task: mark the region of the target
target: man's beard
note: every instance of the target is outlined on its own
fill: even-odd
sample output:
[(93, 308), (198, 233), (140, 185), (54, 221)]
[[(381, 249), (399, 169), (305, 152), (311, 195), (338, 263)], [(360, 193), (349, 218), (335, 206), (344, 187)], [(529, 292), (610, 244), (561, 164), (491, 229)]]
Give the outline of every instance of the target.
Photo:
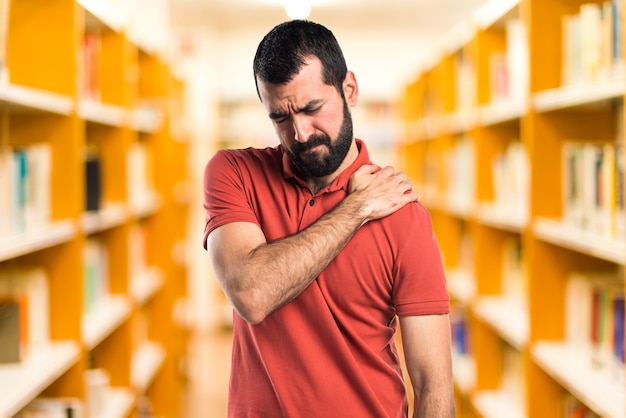
[[(295, 166), (310, 176), (319, 178), (327, 176), (335, 172), (344, 160), (351, 146), (353, 138), (353, 127), (351, 115), (347, 104), (344, 99), (343, 118), (342, 125), (336, 139), (334, 141), (326, 134), (315, 134), (310, 136), (305, 143), (295, 142), (290, 149), (283, 147), (285, 151)], [(328, 152), (322, 156), (317, 152), (305, 152), (319, 145), (323, 145), (328, 148)]]

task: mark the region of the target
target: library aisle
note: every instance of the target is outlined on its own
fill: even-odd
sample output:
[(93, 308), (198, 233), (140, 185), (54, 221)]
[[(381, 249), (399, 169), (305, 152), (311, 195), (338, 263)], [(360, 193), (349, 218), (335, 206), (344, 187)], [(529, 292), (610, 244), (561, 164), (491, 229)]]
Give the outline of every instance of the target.
[(188, 342), (188, 375), (189, 379), (185, 395), (181, 416), (187, 418), (220, 418), (226, 416), (228, 379), (230, 370), (231, 342), (231, 332), (226, 330), (208, 330), (206, 331), (193, 333)]

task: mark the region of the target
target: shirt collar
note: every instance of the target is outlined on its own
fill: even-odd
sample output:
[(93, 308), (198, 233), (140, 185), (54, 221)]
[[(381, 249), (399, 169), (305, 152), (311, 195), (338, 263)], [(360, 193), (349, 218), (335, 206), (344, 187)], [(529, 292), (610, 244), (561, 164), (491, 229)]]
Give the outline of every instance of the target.
[[(365, 164), (371, 164), (369, 154), (366, 145), (362, 140), (355, 138), (358, 151), (358, 155), (356, 159), (348, 168), (341, 172), (337, 178), (327, 187), (320, 191), (323, 192), (330, 192), (342, 189), (347, 189), (348, 183), (351, 175), (360, 167)], [(293, 178), (301, 184), (306, 184), (298, 175), (296, 170), (288, 156), (281, 147), (282, 154), (282, 162), (283, 178), (288, 179)]]

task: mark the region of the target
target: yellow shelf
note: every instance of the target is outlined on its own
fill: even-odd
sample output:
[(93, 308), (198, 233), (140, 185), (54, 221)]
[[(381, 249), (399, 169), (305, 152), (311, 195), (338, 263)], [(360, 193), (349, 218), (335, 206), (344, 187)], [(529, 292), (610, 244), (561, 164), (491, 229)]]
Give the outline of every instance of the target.
[[(567, 43), (565, 25), (584, 11), (587, 19), (612, 13), (609, 2), (577, 0), (491, 0), (444, 37), (432, 54), (433, 60), (406, 87), (402, 101), (403, 137), (398, 146), (402, 170), (411, 178), (431, 213), (445, 263), (449, 292), (454, 309), (453, 326), (464, 326), (454, 338), (467, 337), (469, 356), (454, 356), (455, 390), (460, 418), (513, 416), (535, 418), (563, 416), (564, 399), (574, 399), (604, 417), (626, 416), (626, 390), (623, 383), (613, 388), (599, 368), (590, 365), (592, 356), (566, 343), (571, 276), (577, 272), (622, 272), (626, 261), (626, 239), (623, 234), (624, 207), (614, 210), (617, 196), (626, 194), (626, 186), (618, 191), (613, 161), (626, 159), (624, 145), (625, 56), (611, 57), (607, 54), (593, 64), (598, 52), (622, 51), (624, 18), (622, 13), (619, 21), (622, 38), (600, 37), (583, 52), (587, 58), (577, 67), (568, 67)], [(601, 179), (589, 174), (576, 184), (578, 196), (610, 197), (603, 202), (588, 200), (580, 206), (583, 219), (572, 205), (572, 183), (567, 182), (576, 168), (572, 154), (566, 154), (565, 144), (600, 145), (586, 148), (586, 161), (589, 165), (593, 149), (596, 167), (602, 162)], [(613, 358), (612, 373), (623, 376), (625, 369)], [(622, 276), (615, 294), (626, 290)], [(584, 44), (594, 35), (582, 33)], [(617, 38), (620, 48), (608, 48)], [(585, 166), (585, 173), (592, 173), (591, 165)]]
[[(175, 78), (168, 62), (159, 55), (157, 44), (147, 47), (145, 30), (151, 14), (139, 16), (130, 3), (101, 0), (22, 0), (10, 2), (5, 54), (0, 75), (0, 117), (2, 164), (15, 156), (28, 163), (18, 186), (0, 210), (10, 219), (2, 223), (0, 239), (0, 276), (6, 281), (24, 273), (28, 284), (16, 291), (2, 283), (2, 297), (21, 297), (43, 303), (33, 303), (28, 323), (40, 325), (39, 329), (27, 329), (35, 347), (42, 341), (50, 341), (49, 347), (14, 365), (0, 365), (0, 417), (12, 417), (37, 397), (74, 398), (89, 412), (89, 398), (85, 390), (85, 379), (89, 369), (100, 369), (110, 380), (105, 417), (132, 417), (145, 405), (157, 416), (179, 416), (181, 395), (185, 383), (177, 364), (186, 347), (186, 335), (174, 317), (180, 310), (178, 301), (187, 299), (186, 267), (174, 258), (174, 250), (186, 241), (186, 203), (181, 203), (188, 171), (184, 124), (185, 81)], [(10, 173), (2, 170), (1, 181), (11, 181)], [(159, 34), (168, 29), (149, 26)], [(177, 125), (176, 137), (169, 127)], [(150, 345), (136, 346), (146, 339)]]

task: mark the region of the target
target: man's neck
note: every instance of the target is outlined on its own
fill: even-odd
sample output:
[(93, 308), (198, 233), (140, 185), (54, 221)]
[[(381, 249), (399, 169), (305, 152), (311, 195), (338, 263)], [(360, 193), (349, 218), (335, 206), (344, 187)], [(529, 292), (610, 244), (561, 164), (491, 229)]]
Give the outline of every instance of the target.
[(341, 164), (336, 171), (327, 176), (319, 177), (305, 176), (304, 179), (309, 186), (313, 192), (313, 194), (317, 194), (321, 190), (329, 185), (346, 169), (357, 159), (359, 153), (357, 145), (355, 140), (353, 140), (352, 144), (346, 156)]

